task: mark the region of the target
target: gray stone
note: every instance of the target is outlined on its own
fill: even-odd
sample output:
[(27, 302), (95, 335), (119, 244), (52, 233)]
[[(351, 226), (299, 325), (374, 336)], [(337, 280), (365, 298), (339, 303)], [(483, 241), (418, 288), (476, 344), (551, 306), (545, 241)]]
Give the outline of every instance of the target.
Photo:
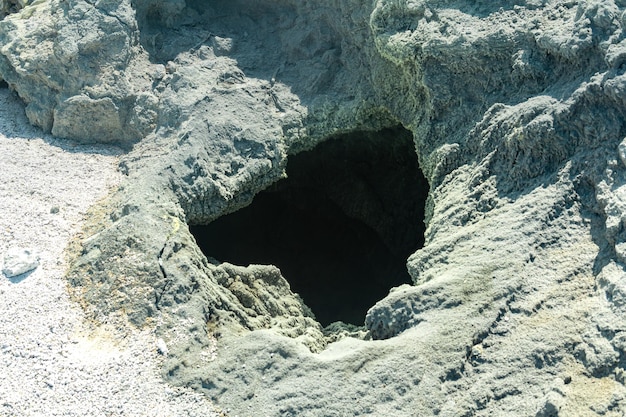
[(622, 140), (618, 146), (618, 151), (620, 159), (623, 165), (626, 167), (626, 139), (624, 140)]
[(557, 417), (562, 414), (558, 413), (564, 402), (563, 395), (554, 391), (552, 391), (546, 395), (545, 402), (539, 410), (536, 415), (536, 417)]
[(169, 351), (167, 345), (163, 339), (159, 338), (158, 338), (156, 342), (156, 346), (158, 353), (159, 353), (164, 356), (167, 356)]
[(13, 247), (8, 249), (4, 256), (4, 260), (2, 272), (8, 279), (36, 269), (39, 265), (39, 257), (34, 250), (26, 248)]
[(21, 12), (10, 15), (0, 22), (0, 71), (3, 79), (27, 102), (26, 113), (32, 123), (59, 136), (86, 142), (110, 142), (127, 143), (138, 140), (156, 127), (156, 99), (147, 92), (152, 81), (148, 72), (151, 66), (139, 46), (134, 12), (129, 3), (100, 1), (95, 3), (54, 1), (50, 2), (36, 2)]

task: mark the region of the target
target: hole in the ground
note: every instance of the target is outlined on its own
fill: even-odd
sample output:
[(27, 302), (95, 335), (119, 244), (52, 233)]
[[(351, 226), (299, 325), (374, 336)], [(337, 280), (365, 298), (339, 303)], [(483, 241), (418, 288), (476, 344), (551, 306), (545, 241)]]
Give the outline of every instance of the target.
[(0, 88), (5, 89), (9, 87), (8, 83), (5, 80), (1, 79), (0, 80)]
[(299, 293), (321, 324), (326, 325), (338, 320), (359, 325), (363, 324), (366, 311), (376, 302), (385, 296), (391, 287), (411, 282), (406, 267), (406, 258), (423, 245), (424, 223), (424, 205), (428, 192), (428, 185), (419, 168), (411, 133), (401, 127), (373, 133), (364, 132), (349, 134), (326, 141), (312, 150), (290, 157), (287, 167), (288, 178), (281, 180), (257, 195), (250, 205), (234, 213), (222, 217), (207, 225), (192, 226), (191, 230), (203, 252), (210, 257), (239, 265), (258, 264), (272, 264), (278, 266), (294, 292)]

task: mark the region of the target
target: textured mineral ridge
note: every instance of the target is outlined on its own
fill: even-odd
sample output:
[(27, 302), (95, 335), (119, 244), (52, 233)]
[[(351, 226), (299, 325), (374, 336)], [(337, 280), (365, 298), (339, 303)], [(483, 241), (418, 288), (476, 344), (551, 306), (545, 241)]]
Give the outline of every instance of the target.
[[(3, 1), (0, 7), (0, 76), (24, 101), (30, 121), (57, 136), (85, 141), (121, 143), (128, 150), (120, 166), (126, 182), (93, 210), (82, 239), (68, 250), (73, 263), (68, 275), (70, 290), (93, 319), (155, 327), (165, 346), (164, 379), (200, 390), (233, 415), (310, 416), (550, 416), (623, 415), (626, 411), (626, 227), (626, 169), (624, 162), (626, 115), (626, 3), (622, 0), (542, 0), (464, 1), (418, 0), (259, 1), (39, 0), (29, 5)], [(406, 262), (413, 284), (396, 288), (369, 309), (362, 331), (323, 329), (275, 266), (209, 263), (192, 238), (187, 225), (205, 224), (249, 204), (254, 195), (282, 178), (289, 157), (338, 135), (400, 127), (411, 131), (422, 171), (429, 182), (424, 246)]]

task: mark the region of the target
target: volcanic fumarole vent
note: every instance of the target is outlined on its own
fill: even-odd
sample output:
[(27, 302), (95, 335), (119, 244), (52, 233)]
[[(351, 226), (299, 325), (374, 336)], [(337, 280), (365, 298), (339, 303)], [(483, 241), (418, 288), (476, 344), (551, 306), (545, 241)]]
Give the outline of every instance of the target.
[(299, 293), (324, 326), (338, 320), (362, 326), (367, 309), (386, 295), (391, 287), (411, 282), (405, 265), (407, 257), (423, 245), (424, 223), (424, 204), (428, 191), (428, 185), (419, 168), (411, 133), (401, 128), (371, 132), (352, 133), (331, 139), (306, 152), (290, 157), (287, 168), (287, 177), (257, 195), (249, 206), (204, 225), (192, 226), (191, 230), (204, 253), (215, 259), (241, 265), (254, 264), (273, 264), (279, 267), (295, 292)]

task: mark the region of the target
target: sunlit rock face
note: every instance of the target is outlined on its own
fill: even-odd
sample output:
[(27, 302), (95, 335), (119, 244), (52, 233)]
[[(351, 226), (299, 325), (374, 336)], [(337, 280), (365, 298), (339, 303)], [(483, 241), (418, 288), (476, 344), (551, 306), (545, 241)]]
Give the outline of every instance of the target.
[[(608, 415), (626, 412), (624, 381), (626, 233), (624, 227), (626, 168), (624, 3), (620, 1), (369, 1), (257, 1), (94, 2), (49, 0), (11, 9), (0, 23), (0, 78), (23, 99), (29, 120), (56, 135), (87, 142), (118, 142), (129, 150), (119, 168), (128, 176), (125, 184), (92, 210), (89, 225), (68, 252), (73, 264), (67, 276), (71, 292), (95, 321), (153, 327), (169, 347), (162, 374), (172, 383), (193, 386), (236, 415), (261, 409), (269, 415)], [(327, 225), (337, 233), (359, 219), (379, 241), (362, 236), (358, 252), (383, 246), (402, 259), (409, 283), (380, 278), (389, 286), (362, 308), (363, 321), (322, 326), (338, 317), (324, 317), (297, 285), (300, 278), (279, 264), (231, 259), (217, 251), (234, 243), (233, 236), (220, 237), (204, 254), (188, 228), (214, 225), (255, 206), (260, 200), (287, 195), (262, 210), (297, 218), (294, 206), (346, 213), (351, 221), (331, 216), (326, 224), (300, 219), (310, 235)], [(386, 176), (406, 190), (405, 200), (376, 188), (366, 198), (356, 192), (365, 186), (355, 175), (344, 185), (327, 168), (297, 182), (296, 189), (315, 184), (311, 193), (283, 194), (293, 166), (321, 161), (314, 153), (345, 136), (378, 137), (391, 128), (409, 138), (411, 146), (388, 149), (411, 155), (428, 184), (404, 174), (394, 179), (392, 167), (382, 161), (368, 171), (371, 183)], [(376, 250), (366, 261), (341, 262), (319, 255), (319, 265), (348, 275), (379, 257)], [(405, 203), (426, 199), (424, 210), (393, 211)], [(320, 279), (332, 298), (344, 281)], [(400, 231), (386, 235), (384, 221), (401, 223)], [(392, 249), (408, 236), (407, 253)], [(368, 210), (378, 197), (383, 211)], [(298, 250), (295, 242), (281, 252)]]

